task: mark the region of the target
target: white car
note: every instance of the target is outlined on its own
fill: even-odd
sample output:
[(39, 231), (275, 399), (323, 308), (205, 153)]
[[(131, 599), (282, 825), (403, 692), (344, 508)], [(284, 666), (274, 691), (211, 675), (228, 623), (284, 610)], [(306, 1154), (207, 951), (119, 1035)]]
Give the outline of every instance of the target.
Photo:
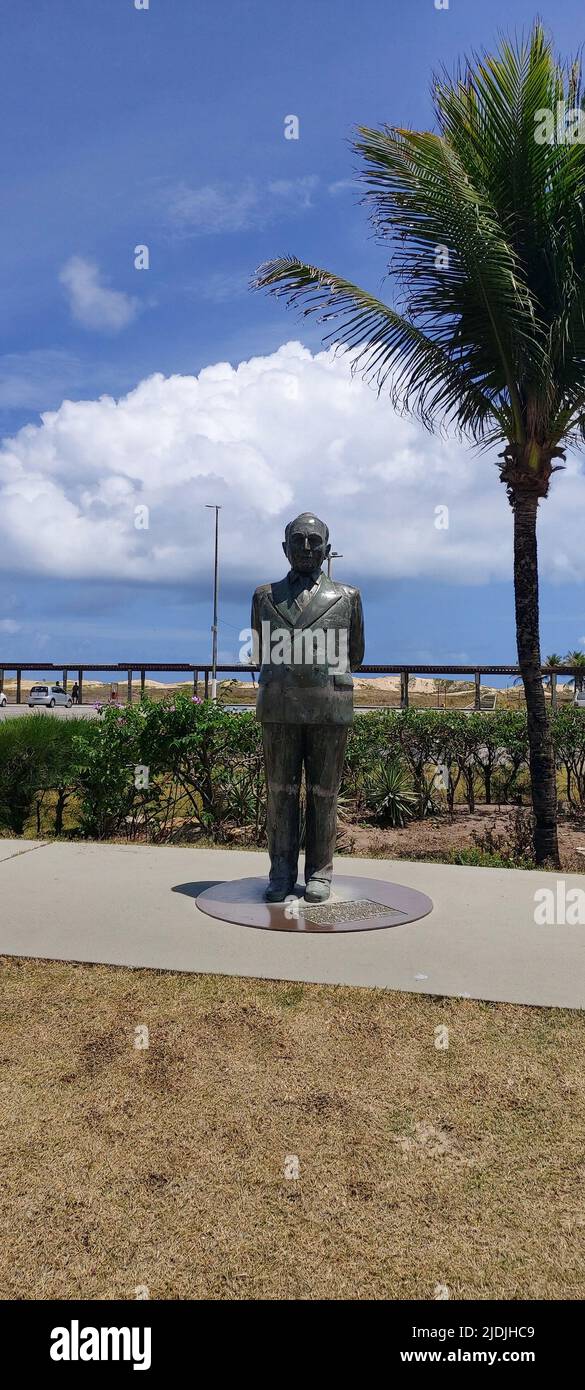
[(574, 699), (574, 707), (585, 709), (585, 689), (584, 689), (577, 692)]
[(68, 707), (72, 707), (72, 699), (60, 684), (40, 684), (32, 686), (29, 695), (28, 704), (30, 709), (35, 705), (41, 705), (50, 708), (60, 705)]
[(7, 699), (6, 694), (2, 691), (0, 691), (0, 709), (7, 705)]

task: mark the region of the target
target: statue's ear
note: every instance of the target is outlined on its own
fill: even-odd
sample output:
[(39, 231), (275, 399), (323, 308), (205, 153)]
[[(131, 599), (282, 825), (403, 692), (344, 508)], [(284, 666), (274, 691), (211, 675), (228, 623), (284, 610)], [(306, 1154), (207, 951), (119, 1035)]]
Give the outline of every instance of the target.
[(286, 541), (283, 541), (282, 544), (283, 551), (285, 555), (288, 559), (287, 547), (287, 545)]
[(332, 544), (328, 543), (325, 549), (325, 559), (327, 559), (328, 558), (331, 551), (331, 545)]

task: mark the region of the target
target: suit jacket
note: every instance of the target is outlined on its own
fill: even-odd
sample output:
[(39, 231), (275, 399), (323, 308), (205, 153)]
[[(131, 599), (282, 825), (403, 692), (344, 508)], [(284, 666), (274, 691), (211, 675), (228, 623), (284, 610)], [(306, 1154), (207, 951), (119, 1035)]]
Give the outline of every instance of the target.
[(362, 663), (364, 652), (364, 627), (361, 597), (357, 588), (335, 582), (321, 573), (306, 606), (300, 609), (293, 595), (292, 572), (281, 581), (259, 586), (253, 596), (251, 626), (256, 638), (261, 667), (256, 710), (257, 718), (266, 723), (323, 724), (350, 724), (353, 718), (353, 683), (351, 671)]

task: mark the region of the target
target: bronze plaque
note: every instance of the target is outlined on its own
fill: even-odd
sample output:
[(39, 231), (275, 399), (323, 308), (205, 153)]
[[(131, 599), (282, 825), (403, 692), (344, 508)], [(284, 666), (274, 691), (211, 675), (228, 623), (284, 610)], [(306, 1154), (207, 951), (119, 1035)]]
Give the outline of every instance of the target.
[[(384, 905), (371, 899), (364, 898), (338, 902), (328, 902), (321, 904), (309, 904), (300, 899), (298, 912), (307, 920), (314, 924), (334, 927), (344, 922), (365, 921), (377, 916), (387, 918), (389, 909)], [(405, 915), (398, 912), (398, 916)]]

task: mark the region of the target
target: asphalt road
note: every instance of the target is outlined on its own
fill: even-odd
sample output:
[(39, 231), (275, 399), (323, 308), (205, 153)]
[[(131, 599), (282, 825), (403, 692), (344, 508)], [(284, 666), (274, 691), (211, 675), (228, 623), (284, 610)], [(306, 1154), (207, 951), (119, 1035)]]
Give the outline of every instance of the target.
[[(98, 717), (98, 712), (92, 702), (81, 706), (73, 706), (69, 709), (62, 706), (57, 706), (51, 710), (36, 705), (35, 710), (43, 714), (59, 718), (90, 719)], [(5, 718), (12, 718), (32, 712), (26, 703), (17, 705), (8, 704), (0, 709), (0, 721)], [(396, 712), (397, 706), (372, 705), (354, 705), (354, 714), (381, 711), (392, 708)], [(228, 704), (224, 707), (231, 712), (246, 712), (253, 711), (255, 707), (253, 703), (247, 704)], [(456, 712), (470, 714), (475, 711), (469, 709), (460, 709)], [(125, 702), (120, 702), (119, 708), (125, 708)]]
[[(34, 707), (34, 711), (48, 716), (60, 718), (89, 719), (98, 717), (98, 712), (93, 704), (74, 706), (68, 709), (63, 706), (55, 706), (54, 710), (41, 706)], [(8, 704), (0, 709), (0, 720), (7, 718), (13, 718), (32, 713), (27, 704)], [(255, 707), (251, 704), (227, 704), (225, 708), (232, 712), (253, 712)], [(379, 708), (380, 707), (361, 707), (363, 710)], [(124, 703), (120, 702), (120, 709), (125, 707)], [(358, 713), (360, 707), (355, 707)]]
[(42, 706), (36, 706), (31, 710), (27, 704), (9, 704), (0, 709), (0, 721), (9, 718), (13, 718), (37, 712), (45, 716), (69, 719), (90, 719), (98, 717), (98, 712), (94, 706), (90, 704), (68, 708), (64, 706), (57, 706), (53, 709), (48, 709)]

